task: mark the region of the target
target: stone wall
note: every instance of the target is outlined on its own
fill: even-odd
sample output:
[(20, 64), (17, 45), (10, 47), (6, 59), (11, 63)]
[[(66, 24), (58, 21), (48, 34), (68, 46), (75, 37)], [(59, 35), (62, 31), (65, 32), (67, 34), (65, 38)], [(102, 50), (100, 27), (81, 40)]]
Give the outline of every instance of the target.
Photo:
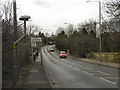
[[(110, 62), (115, 62), (116, 63), (120, 62), (120, 53), (111, 53), (113, 52), (107, 53), (103, 53), (102, 51), (101, 56), (103, 61)], [(91, 53), (87, 53), (86, 56), (88, 58), (92, 58), (98, 60), (100, 59), (99, 55), (100, 56), (99, 52), (93, 52)]]

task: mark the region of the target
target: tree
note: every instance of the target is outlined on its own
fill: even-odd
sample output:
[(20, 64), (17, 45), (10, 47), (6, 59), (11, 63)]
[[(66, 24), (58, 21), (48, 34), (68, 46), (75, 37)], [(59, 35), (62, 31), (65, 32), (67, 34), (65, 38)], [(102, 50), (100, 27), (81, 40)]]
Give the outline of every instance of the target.
[(105, 11), (105, 14), (106, 12), (109, 18), (108, 22), (109, 26), (109, 28), (113, 29), (114, 31), (118, 31), (118, 28), (120, 28), (120, 22), (119, 24), (120, 20), (120, 0), (113, 0), (109, 1), (108, 0), (105, 4), (104, 2), (104, 7), (106, 8), (102, 9)]
[(68, 46), (68, 38), (64, 31), (62, 31), (62, 32), (57, 35), (59, 36), (57, 36), (55, 41), (56, 43), (56, 47), (61, 50), (67, 50)]
[(74, 26), (71, 24), (69, 24), (67, 28), (66, 34), (70, 37), (73, 33), (74, 31)]
[(110, 1), (109, 1), (105, 3), (104, 4), (105, 8), (104, 11), (108, 14), (109, 14), (110, 17), (120, 19), (120, 0), (112, 0)]
[(36, 33), (38, 33), (38, 36), (41, 29), (36, 25), (30, 24), (27, 26), (27, 34), (29, 35), (33, 34), (34, 35)]
[(58, 27), (58, 29), (56, 31), (56, 35), (57, 35), (63, 31), (65, 31), (63, 27)]
[[(15, 77), (14, 77), (16, 73), (15, 72), (14, 65), (15, 67), (14, 60), (13, 46), (15, 39), (14, 37), (15, 33), (14, 35), (13, 23), (13, 19), (12, 12), (13, 14), (12, 7), (12, 3), (8, 2), (8, 3), (3, 4), (2, 9), (3, 14), (2, 17), (2, 87), (5, 88), (11, 88), (15, 83), (14, 81)], [(30, 39), (31, 38), (27, 37), (26, 38), (29, 42), (28, 43), (25, 44), (22, 42), (18, 44), (17, 45), (17, 50), (16, 57), (17, 55), (16, 61), (20, 60), (19, 61), (19, 69), (16, 70), (18, 71), (22, 69), (20, 68), (24, 68), (23, 67), (28, 65), (30, 60), (31, 48), (29, 47), (31, 47), (29, 41)], [(18, 24), (17, 26), (18, 32), (20, 34), (16, 34), (19, 36), (17, 37), (21, 37), (21, 35), (23, 35), (22, 27)], [(18, 67), (18, 62), (17, 65)], [(24, 42), (24, 39), (23, 40)]]

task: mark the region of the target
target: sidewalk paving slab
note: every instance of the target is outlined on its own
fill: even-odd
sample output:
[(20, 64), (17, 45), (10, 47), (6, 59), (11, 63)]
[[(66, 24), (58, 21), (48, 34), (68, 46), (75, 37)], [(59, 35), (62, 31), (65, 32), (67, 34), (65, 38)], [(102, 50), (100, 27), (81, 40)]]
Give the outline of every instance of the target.
[(40, 58), (37, 58), (35, 62), (34, 61), (34, 66), (32, 68), (29, 73), (29, 77), (28, 75), (27, 80), (24, 86), (22, 87), (27, 89), (28, 87), (30, 89), (31, 87), (31, 90), (37, 90), (34, 88), (51, 88), (51, 86), (46, 74), (42, 65), (41, 66)]

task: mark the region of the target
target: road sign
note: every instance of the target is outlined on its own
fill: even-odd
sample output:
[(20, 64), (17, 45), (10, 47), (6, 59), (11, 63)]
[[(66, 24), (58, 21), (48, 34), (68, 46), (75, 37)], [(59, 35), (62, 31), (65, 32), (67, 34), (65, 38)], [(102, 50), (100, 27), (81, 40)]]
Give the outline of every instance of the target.
[(37, 38), (31, 38), (31, 42), (42, 42), (42, 38), (41, 38), (35, 37)]
[(14, 49), (16, 49), (16, 45), (14, 43), (13, 48)]

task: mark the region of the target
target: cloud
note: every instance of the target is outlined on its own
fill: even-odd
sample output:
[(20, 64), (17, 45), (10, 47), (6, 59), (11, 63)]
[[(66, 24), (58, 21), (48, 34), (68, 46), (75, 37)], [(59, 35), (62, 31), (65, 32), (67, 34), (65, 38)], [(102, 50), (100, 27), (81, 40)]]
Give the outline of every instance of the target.
[(51, 4), (42, 0), (35, 0), (32, 2), (36, 5), (40, 5), (39, 6), (47, 8), (51, 7)]

